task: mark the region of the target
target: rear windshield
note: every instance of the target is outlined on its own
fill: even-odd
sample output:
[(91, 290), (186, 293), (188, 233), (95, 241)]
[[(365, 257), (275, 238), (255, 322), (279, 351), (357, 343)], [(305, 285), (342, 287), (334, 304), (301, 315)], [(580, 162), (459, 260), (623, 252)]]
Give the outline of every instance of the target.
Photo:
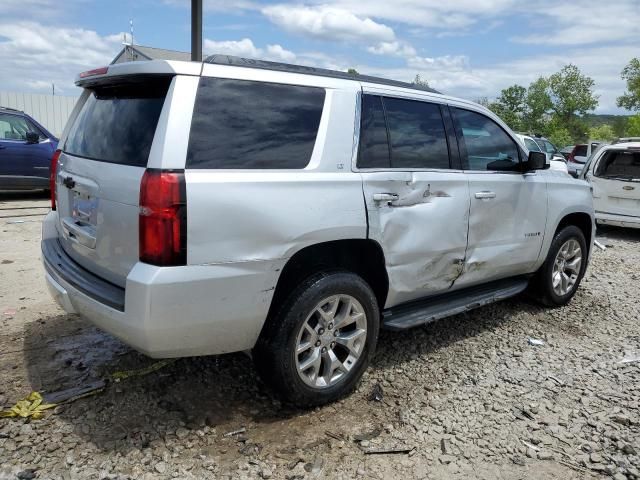
[(141, 79), (133, 83), (95, 87), (90, 90), (90, 94), (71, 127), (64, 146), (64, 151), (69, 154), (94, 160), (133, 166), (146, 166), (152, 142), (160, 114), (168, 89), (171, 78), (163, 77), (151, 79)]
[(575, 150), (574, 156), (587, 156), (587, 145), (577, 145), (576, 144), (574, 152)]
[(315, 142), (325, 99), (325, 90), (321, 88), (251, 81), (211, 78), (201, 78), (195, 103), (187, 157), (187, 167), (202, 169), (302, 169), (309, 163)]
[(613, 178), (618, 178), (628, 180), (640, 180), (640, 152), (631, 152), (623, 151), (621, 152), (611, 152), (605, 155), (600, 161), (597, 166), (595, 173), (596, 177)]

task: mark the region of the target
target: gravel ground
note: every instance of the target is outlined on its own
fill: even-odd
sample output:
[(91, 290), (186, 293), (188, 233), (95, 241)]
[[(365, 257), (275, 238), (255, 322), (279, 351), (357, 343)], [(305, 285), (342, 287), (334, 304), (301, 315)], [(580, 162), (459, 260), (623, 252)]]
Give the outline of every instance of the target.
[[(39, 257), (39, 228), (46, 201), (42, 196), (0, 196), (0, 317), (0, 407), (8, 408), (33, 390), (64, 398), (88, 391), (94, 394), (56, 407), (37, 420), (0, 419), (0, 478), (114, 478), (241, 478), (307, 479), (318, 478), (519, 478), (640, 478), (640, 351), (639, 298), (640, 231), (610, 229), (600, 232), (600, 240), (608, 246), (607, 251), (596, 250), (585, 280), (570, 306), (546, 311), (523, 296), (403, 333), (382, 332), (377, 356), (356, 392), (338, 403), (310, 411), (293, 410), (284, 406), (259, 382), (246, 355), (180, 359), (163, 366), (143, 356), (77, 318), (63, 314), (46, 293)], [(114, 382), (114, 372), (132, 372), (140, 373)], [(139, 370), (152, 365), (161, 368), (148, 372)], [(543, 345), (531, 345), (529, 339), (543, 340)]]

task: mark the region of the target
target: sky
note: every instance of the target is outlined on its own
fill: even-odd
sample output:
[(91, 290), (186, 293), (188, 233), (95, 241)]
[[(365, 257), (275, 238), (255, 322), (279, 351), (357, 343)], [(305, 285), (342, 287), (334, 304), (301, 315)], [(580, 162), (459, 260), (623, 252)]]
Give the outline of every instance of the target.
[[(271, 2), (204, 0), (203, 50), (205, 54), (222, 53), (343, 70), (354, 67), (361, 73), (408, 81), (419, 75), (442, 93), (474, 100), (497, 97), (501, 89), (517, 83), (526, 86), (541, 75), (550, 75), (571, 62), (595, 80), (595, 92), (599, 97), (598, 113), (629, 113), (616, 107), (615, 100), (626, 89), (619, 73), (632, 58), (640, 56), (640, 0), (452, 0), (279, 0)], [(123, 34), (129, 32), (129, 20), (133, 19), (135, 44), (185, 51), (190, 51), (190, 0), (0, 0), (0, 91), (51, 92), (51, 83), (55, 84), (56, 94), (79, 95), (72, 81), (78, 72), (109, 63), (122, 48)]]

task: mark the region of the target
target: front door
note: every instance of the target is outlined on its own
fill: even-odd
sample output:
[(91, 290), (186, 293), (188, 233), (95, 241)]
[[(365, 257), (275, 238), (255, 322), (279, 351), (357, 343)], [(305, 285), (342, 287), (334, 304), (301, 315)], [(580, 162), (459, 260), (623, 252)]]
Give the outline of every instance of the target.
[(369, 222), (369, 236), (383, 247), (389, 279), (389, 291), (386, 307), (447, 291), (460, 273), (466, 249), (469, 205), (467, 180), (461, 171), (452, 169), (448, 145), (449, 144), (440, 106), (434, 103), (364, 94), (363, 98), (359, 156), (357, 166), (363, 177), (363, 187)]
[(459, 137), (463, 167), (469, 184), (470, 200), (470, 209), (468, 243), (463, 273), (454, 285), (458, 288), (531, 272), (539, 257), (544, 237), (547, 211), (547, 193), (544, 175), (536, 173), (521, 173), (520, 162), (524, 157), (515, 140), (495, 121), (479, 112), (458, 108), (452, 108)]

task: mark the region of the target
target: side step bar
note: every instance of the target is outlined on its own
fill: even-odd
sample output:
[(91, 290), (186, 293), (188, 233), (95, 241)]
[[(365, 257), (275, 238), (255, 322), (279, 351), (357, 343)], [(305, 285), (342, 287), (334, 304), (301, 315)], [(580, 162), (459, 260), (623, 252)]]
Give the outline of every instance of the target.
[(464, 289), (411, 302), (392, 307), (383, 311), (383, 328), (390, 330), (403, 330), (428, 323), (517, 295), (526, 289), (528, 285), (528, 277), (517, 277), (493, 282), (483, 285)]

